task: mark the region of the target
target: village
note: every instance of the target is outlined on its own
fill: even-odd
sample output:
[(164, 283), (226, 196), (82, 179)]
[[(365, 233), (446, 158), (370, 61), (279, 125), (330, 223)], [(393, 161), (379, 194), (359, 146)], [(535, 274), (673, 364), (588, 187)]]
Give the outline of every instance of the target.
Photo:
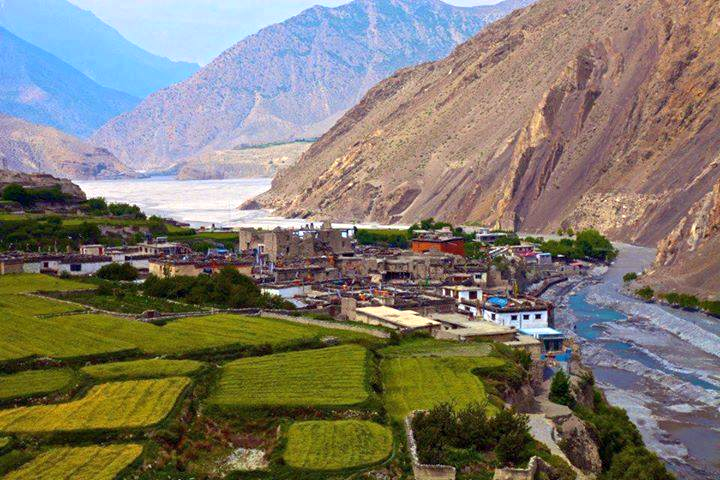
[[(326, 314), (338, 320), (357, 322), (384, 327), (402, 334), (425, 332), (435, 338), (462, 342), (477, 340), (497, 341), (528, 351), (536, 359), (561, 356), (568, 348), (563, 333), (554, 328), (554, 305), (538, 298), (547, 287), (588, 271), (593, 263), (557, 256), (540, 250), (540, 244), (521, 241), (515, 245), (498, 241), (508, 236), (507, 232), (493, 232), (486, 228), (464, 227), (465, 236), (459, 237), (448, 227), (432, 230), (415, 230), (408, 248), (360, 244), (357, 239), (358, 228), (336, 228), (327, 222), (320, 224), (309, 223), (302, 228), (268, 230), (241, 228), (237, 233), (238, 247), (235, 251), (219, 246), (204, 253), (195, 252), (187, 245), (159, 236), (131, 246), (115, 247), (98, 244), (80, 245), (79, 251), (62, 253), (31, 253), (9, 252), (0, 257), (0, 274), (39, 273), (65, 277), (92, 276), (110, 264), (130, 264), (144, 278), (150, 275), (160, 278), (212, 275), (228, 268), (253, 279), (264, 293), (280, 297), (292, 303), (298, 310)], [(481, 254), (471, 259), (466, 254), (466, 241), (481, 245)]]

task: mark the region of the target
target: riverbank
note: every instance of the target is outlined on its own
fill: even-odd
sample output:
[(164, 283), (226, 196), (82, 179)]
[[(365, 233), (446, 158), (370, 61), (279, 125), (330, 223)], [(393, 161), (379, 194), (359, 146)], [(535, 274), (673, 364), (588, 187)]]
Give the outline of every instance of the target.
[(557, 304), (557, 327), (576, 339), (581, 348), (585, 364), (593, 369), (598, 383), (611, 403), (627, 410), (630, 417), (638, 426), (648, 447), (660, 455), (680, 478), (695, 480), (715, 479), (720, 477), (720, 362), (720, 322), (701, 313), (687, 312), (645, 302), (624, 294), (622, 277), (629, 271), (640, 271), (652, 262), (655, 252), (651, 249), (622, 245), (617, 261), (609, 268), (596, 270), (586, 279), (570, 281), (550, 288), (543, 297)]

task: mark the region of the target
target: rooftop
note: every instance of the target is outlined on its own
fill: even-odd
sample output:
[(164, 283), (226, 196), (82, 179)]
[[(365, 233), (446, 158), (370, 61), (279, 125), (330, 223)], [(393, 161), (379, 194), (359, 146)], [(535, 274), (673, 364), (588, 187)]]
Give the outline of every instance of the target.
[(430, 326), (436, 326), (441, 324), (437, 321), (423, 316), (412, 310), (398, 310), (390, 307), (382, 306), (376, 307), (362, 307), (357, 309), (357, 312), (376, 318), (383, 321), (397, 325), (403, 328), (420, 328)]

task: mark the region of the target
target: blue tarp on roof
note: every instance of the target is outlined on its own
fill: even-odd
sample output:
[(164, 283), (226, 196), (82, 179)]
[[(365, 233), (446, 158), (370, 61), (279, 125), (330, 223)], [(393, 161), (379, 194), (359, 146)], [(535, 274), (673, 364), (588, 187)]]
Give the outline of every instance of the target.
[(502, 308), (506, 307), (508, 303), (508, 299), (500, 297), (492, 297), (488, 299), (488, 303), (489, 302), (501, 308)]

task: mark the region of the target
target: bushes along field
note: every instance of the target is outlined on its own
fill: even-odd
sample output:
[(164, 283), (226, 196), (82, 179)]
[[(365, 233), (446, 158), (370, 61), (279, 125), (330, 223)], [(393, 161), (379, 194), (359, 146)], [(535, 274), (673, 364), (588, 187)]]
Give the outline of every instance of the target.
[(183, 377), (173, 377), (159, 380), (145, 380), (109, 383), (95, 386), (81, 399), (66, 403), (15, 408), (7, 410), (0, 410), (0, 431), (11, 433), (30, 433), (122, 429), (152, 426), (159, 423), (169, 414), (183, 390), (189, 385), (190, 380)]
[(359, 404), (367, 400), (369, 395), (366, 377), (366, 365), (368, 361), (368, 352), (363, 348), (353, 344), (316, 350), (284, 353), (261, 357), (241, 359), (227, 364), (223, 368), (217, 389), (209, 401), (219, 406), (247, 408), (278, 407), (339, 407)]
[(341, 421), (313, 421), (293, 423), (288, 430), (288, 441), (283, 457), (288, 466), (305, 470), (340, 470), (370, 465), (383, 461), (390, 455), (393, 445), (392, 431), (388, 428), (372, 422), (353, 420)]
[(130, 444), (128, 445), (114, 445), (102, 446), (53, 448), (43, 453), (6, 476), (3, 480), (51, 479), (56, 480), (113, 480), (142, 454), (143, 446)]
[(202, 368), (203, 363), (191, 360), (176, 360), (150, 359), (148, 360), (141, 360), (101, 364), (84, 367), (81, 371), (97, 380), (103, 381), (119, 379), (133, 379), (154, 378), (172, 376), (183, 376), (195, 373)]
[(71, 386), (75, 378), (74, 373), (68, 369), (54, 369), (50, 370), (35, 370), (22, 372), (10, 375), (4, 375), (0, 376), (0, 401), (4, 401), (9, 400), (41, 395), (51, 393), (65, 389)]
[[(492, 357), (445, 357), (441, 358), (425, 357), (409, 357), (383, 360), (381, 366), (385, 396), (386, 409), (393, 419), (400, 421), (413, 410), (429, 409), (442, 403), (453, 403), (458, 409), (475, 402), (482, 402), (488, 398), (482, 381), (472, 373), (472, 369), (494, 367), (504, 365), (504, 360)], [(489, 413), (496, 412), (496, 407), (488, 404)]]

